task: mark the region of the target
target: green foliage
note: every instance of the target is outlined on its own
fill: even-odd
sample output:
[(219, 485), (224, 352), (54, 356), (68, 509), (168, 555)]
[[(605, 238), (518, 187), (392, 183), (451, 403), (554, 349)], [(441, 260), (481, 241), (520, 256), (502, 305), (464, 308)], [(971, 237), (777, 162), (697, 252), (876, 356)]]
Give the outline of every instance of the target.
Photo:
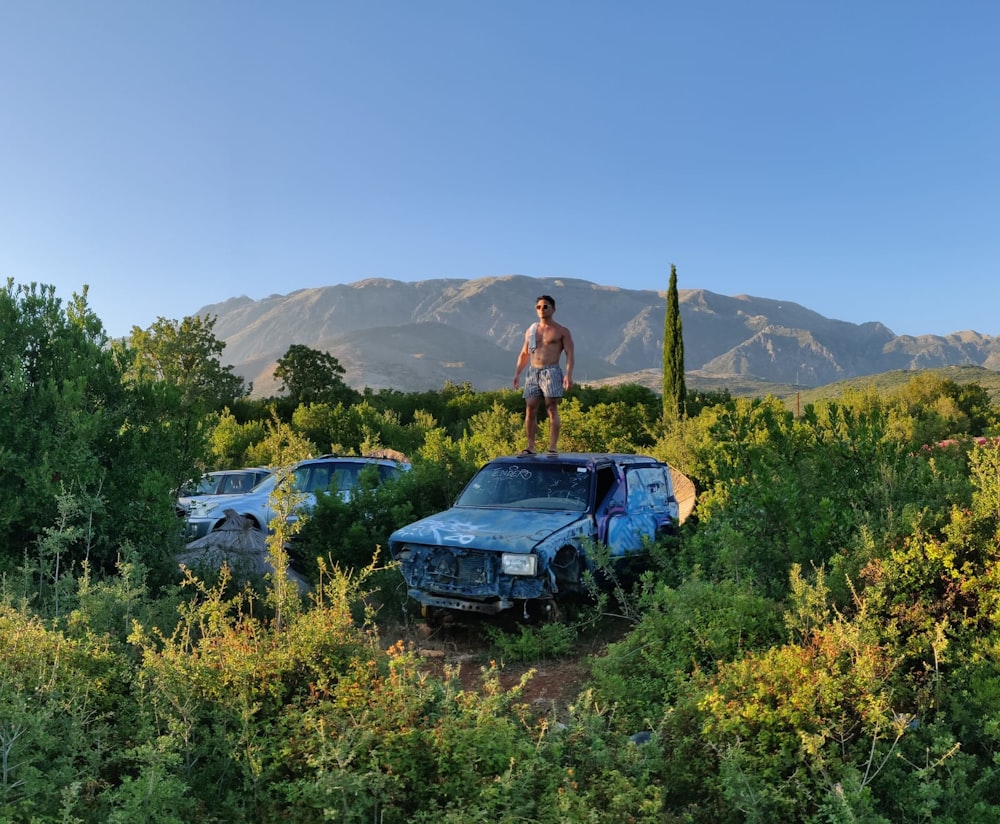
[(142, 383), (151, 383), (175, 387), (180, 393), (182, 407), (218, 411), (250, 392), (243, 379), (233, 373), (233, 367), (221, 364), (221, 355), (226, 345), (215, 337), (214, 328), (217, 318), (211, 317), (191, 316), (178, 322), (161, 317), (146, 330), (134, 326), (121, 355), (128, 361), (127, 378)]
[(652, 432), (658, 421), (657, 417), (650, 414), (649, 406), (643, 405), (631, 405), (623, 401), (595, 404), (585, 411), (575, 397), (561, 405), (562, 433), (560, 437), (561, 448), (567, 451), (596, 452), (644, 452), (653, 442)]
[(316, 448), (315, 444), (295, 431), (291, 426), (280, 421), (276, 416), (267, 423), (264, 437), (252, 445), (246, 452), (246, 465), (260, 466), (287, 467), (298, 460), (302, 460), (322, 452)]
[(88, 632), (74, 637), (48, 627), (39, 619), (0, 604), (0, 816), (9, 821), (62, 821), (65, 814), (97, 821), (94, 811), (101, 809), (96, 797), (102, 789), (101, 778), (118, 770), (134, 712), (128, 703), (129, 667), (120, 650)]
[[(533, 672), (514, 683), (493, 663), (473, 674), (435, 663), (398, 637), (404, 593), (397, 569), (378, 566), (386, 537), (398, 525), (446, 508), (484, 460), (517, 450), (522, 436), (523, 401), (515, 391), (480, 393), (463, 384), (432, 393), (365, 393), (362, 403), (314, 402), (286, 408), (199, 393), (190, 353), (219, 354), (208, 321), (186, 326), (162, 321), (124, 346), (110, 346), (82, 296), (63, 308), (51, 288), (8, 284), (0, 296), (0, 456), (0, 584), (0, 819), (37, 822), (226, 821), (537, 822), (987, 821), (1000, 819), (1000, 460), (995, 442), (972, 440), (998, 424), (983, 386), (919, 377), (894, 394), (854, 390), (793, 413), (775, 398), (687, 397), (687, 417), (663, 425), (661, 399), (640, 387), (577, 388), (562, 406), (566, 449), (648, 451), (682, 468), (699, 486), (699, 505), (676, 539), (654, 545), (639, 589), (621, 594), (631, 630), (589, 661), (590, 681), (552, 711), (528, 699)], [(289, 465), (297, 458), (328, 451), (399, 450), (412, 457), (413, 471), (381, 486), (368, 477), (350, 502), (323, 498), (309, 520), (277, 519), (267, 548), (278, 571), (294, 556), (310, 569), (315, 592), (306, 603), (278, 572), (256, 590), (237, 588), (225, 567), (210, 584), (187, 573), (178, 589), (171, 488), (202, 466)], [(581, 644), (581, 626), (553, 622), (494, 637), (492, 653), (505, 663), (540, 661), (547, 667)]]
[(715, 778), (706, 777), (705, 784), (720, 794), (720, 805), (741, 811), (750, 820), (807, 820), (816, 813), (816, 803), (850, 764), (863, 775), (873, 775), (905, 732), (910, 719), (894, 711), (892, 695), (885, 685), (894, 665), (883, 648), (847, 623), (834, 623), (815, 634), (808, 643), (772, 647), (721, 665), (712, 677), (706, 680), (697, 706), (702, 717), (703, 746), (716, 753)]
[(386, 447), (407, 454), (419, 447), (423, 432), (420, 420), (408, 427), (402, 426), (395, 411), (377, 409), (370, 401), (365, 400), (351, 405), (318, 403), (298, 406), (291, 417), (291, 425), (294, 430), (324, 451), (347, 455), (367, 454)]
[(923, 373), (915, 376), (894, 395), (890, 396), (906, 419), (910, 422), (909, 435), (912, 445), (916, 447), (943, 439), (963, 435), (983, 435), (998, 424), (997, 410), (991, 405), (988, 392), (978, 383), (960, 384), (932, 373)]
[(969, 467), (970, 475), (975, 487), (972, 504), (977, 515), (986, 520), (991, 519), (996, 522), (1000, 522), (1000, 441), (994, 440), (973, 447), (969, 456)]
[[(425, 512), (429, 514), (449, 507), (483, 462), (478, 452), (469, 447), (468, 438), (458, 443), (438, 429), (428, 432), (425, 441), (413, 461), (413, 474), (414, 487), (413, 491), (415, 512)], [(416, 484), (416, 478), (423, 478), (426, 483)]]
[(151, 386), (123, 382), (122, 369), (100, 324), (86, 306), (86, 289), (64, 310), (51, 287), (15, 287), (10, 280), (0, 296), (0, 424), (0, 452), (5, 470), (0, 475), (0, 568), (9, 571), (27, 558), (24, 596), (29, 599), (44, 597), (41, 589), (59, 566), (58, 579), (77, 574), (83, 559), (96, 571), (112, 572), (122, 543), (130, 543), (146, 554), (154, 585), (165, 581), (168, 573), (164, 552), (176, 542), (176, 520), (169, 491), (174, 480), (190, 476), (191, 470), (174, 421), (167, 425)]
[(781, 597), (786, 591), (789, 571), (794, 563), (806, 567), (825, 564), (852, 544), (865, 529), (879, 536), (898, 534), (911, 518), (906, 507), (914, 505), (944, 511), (947, 502), (927, 500), (927, 484), (933, 469), (913, 456), (890, 433), (890, 418), (884, 407), (850, 407), (830, 404), (822, 408), (808, 407), (802, 417), (795, 420), (777, 400), (739, 401), (705, 411), (698, 433), (702, 440), (690, 448), (703, 473), (699, 487), (705, 490), (699, 498), (697, 533), (683, 545), (688, 570), (700, 566), (710, 578), (725, 577), (755, 581), (765, 592)]
[(281, 382), (280, 391), (287, 393), (292, 402), (298, 405), (317, 403), (335, 404), (340, 403), (348, 404), (356, 400), (358, 394), (343, 381), (346, 371), (337, 358), (327, 352), (316, 350), (301, 344), (292, 344), (278, 360), (273, 375)]
[(733, 399), (731, 392), (727, 389), (722, 390), (706, 390), (688, 391), (686, 395), (686, 409), (688, 417), (694, 417), (700, 414), (702, 410), (714, 406), (729, 404)]
[(215, 817), (230, 820), (265, 820), (278, 802), (275, 794), (287, 773), (282, 736), (274, 733), (284, 727), (283, 716), (301, 704), (307, 706), (352, 671), (377, 663), (380, 657), (372, 635), (353, 621), (350, 602), (359, 595), (361, 579), (336, 573), (323, 581), (311, 609), (286, 614), (282, 621), (257, 619), (253, 597), (247, 591), (227, 598), (225, 579), (210, 590), (189, 577), (187, 584), (197, 590), (199, 596), (181, 610), (181, 621), (170, 635), (138, 626), (131, 640), (143, 654), (138, 674), (141, 707), (151, 728), (150, 742), (157, 742), (156, 769), (205, 803), (210, 803)]
[(415, 514), (411, 493), (419, 485), (423, 470), (417, 469), (418, 478), (411, 478), (412, 472), (404, 473), (403, 477), (380, 482), (377, 470), (373, 467), (365, 467), (359, 474), (357, 487), (346, 502), (337, 495), (320, 495), (290, 550), (300, 569), (313, 581), (319, 573), (318, 563), (322, 559), (346, 569), (363, 569), (371, 564), (381, 548), (386, 547), (389, 534), (400, 525), (424, 516)]
[(676, 266), (672, 264), (667, 293), (663, 349), (663, 417), (665, 421), (677, 421), (685, 415), (686, 407), (686, 393), (682, 323), (679, 305)]
[(211, 433), (209, 437), (209, 454), (205, 470), (240, 468), (250, 465), (248, 456), (253, 446), (265, 438), (267, 430), (265, 420), (256, 420), (240, 423), (227, 407), (210, 425)]
[(464, 454), (472, 461), (478, 464), (484, 463), (499, 455), (512, 454), (519, 449), (518, 445), (523, 437), (523, 410), (519, 412), (510, 412), (500, 401), (495, 401), (490, 408), (476, 413), (469, 422), (470, 432), (461, 439)]
[(498, 626), (488, 626), (487, 631), (494, 649), (493, 657), (505, 663), (530, 663), (561, 658), (572, 653), (579, 636), (579, 631), (577, 627), (564, 623), (551, 622), (537, 625), (519, 624), (514, 632)]
[(604, 653), (592, 662), (592, 672), (595, 694), (601, 700), (614, 704), (619, 718), (634, 729), (645, 727), (660, 716), (685, 688), (689, 677), (696, 672), (711, 672), (720, 664), (732, 661), (754, 650), (765, 649), (783, 637), (780, 615), (774, 603), (742, 585), (727, 580), (715, 585), (694, 577), (675, 589), (650, 582), (641, 600), (641, 618), (631, 632), (621, 641), (609, 645)]
[(468, 383), (458, 384), (447, 382), (442, 389), (435, 391), (404, 393), (394, 390), (382, 390), (376, 394), (367, 389), (364, 396), (378, 408), (393, 411), (404, 426), (415, 422), (422, 417), (431, 418), (450, 438), (459, 439), (471, 429), (470, 422), (477, 414), (490, 410), (498, 404), (512, 414), (523, 415), (524, 403), (520, 393), (512, 390), (488, 391), (476, 391)]

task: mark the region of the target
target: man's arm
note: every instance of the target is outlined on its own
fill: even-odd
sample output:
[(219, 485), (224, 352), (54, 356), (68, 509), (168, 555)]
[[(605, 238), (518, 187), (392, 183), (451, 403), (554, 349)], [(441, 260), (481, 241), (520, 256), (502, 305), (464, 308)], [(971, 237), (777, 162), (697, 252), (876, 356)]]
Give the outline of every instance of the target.
[(527, 332), (524, 343), (518, 357), (516, 364), (516, 369), (513, 381), (513, 388), (517, 390), (519, 382), (519, 378), (522, 372), (529, 362), (530, 355), (528, 345)]
[(564, 375), (564, 389), (569, 390), (572, 384), (572, 375), (575, 361), (574, 344), (570, 330), (564, 326), (563, 347), (566, 357), (566, 367)]

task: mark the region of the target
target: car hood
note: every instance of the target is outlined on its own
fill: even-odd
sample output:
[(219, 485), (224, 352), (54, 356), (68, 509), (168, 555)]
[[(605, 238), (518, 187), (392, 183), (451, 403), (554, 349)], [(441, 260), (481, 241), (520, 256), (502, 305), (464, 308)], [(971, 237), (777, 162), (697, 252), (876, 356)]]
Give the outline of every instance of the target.
[(455, 507), (444, 512), (433, 515), (396, 530), (390, 537), (390, 546), (406, 542), (456, 548), (472, 548), (489, 551), (520, 553), (528, 553), (539, 543), (558, 531), (586, 518), (587, 514), (578, 512), (498, 509), (467, 507)]

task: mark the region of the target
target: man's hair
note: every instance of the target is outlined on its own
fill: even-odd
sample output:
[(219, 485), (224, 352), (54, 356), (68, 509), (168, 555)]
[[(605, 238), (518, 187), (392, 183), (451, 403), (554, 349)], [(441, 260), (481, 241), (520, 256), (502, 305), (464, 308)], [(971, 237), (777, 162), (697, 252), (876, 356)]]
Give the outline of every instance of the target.
[(548, 295), (541, 295), (536, 298), (536, 302), (539, 301), (546, 301), (551, 305), (554, 310), (556, 305), (555, 299)]

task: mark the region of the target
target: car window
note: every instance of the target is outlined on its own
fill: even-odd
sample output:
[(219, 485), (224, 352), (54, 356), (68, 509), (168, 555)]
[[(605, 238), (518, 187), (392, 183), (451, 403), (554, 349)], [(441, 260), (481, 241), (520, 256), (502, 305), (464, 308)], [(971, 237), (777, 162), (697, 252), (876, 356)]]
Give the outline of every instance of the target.
[(662, 467), (641, 467), (639, 468), (629, 468), (626, 473), (627, 497), (627, 509), (629, 513), (650, 512), (666, 512), (669, 506), (670, 482), (666, 474), (667, 470)]
[(204, 475), (202, 478), (185, 486), (182, 490), (182, 494), (187, 496), (211, 494), (215, 480)]
[(332, 474), (330, 488), (341, 491), (348, 490), (353, 490), (357, 485), (358, 466), (354, 465), (343, 465), (337, 467)]
[(457, 500), (456, 506), (495, 507), (532, 509), (536, 508), (584, 511), (589, 501), (591, 473), (584, 467), (558, 465), (554, 466), (510, 464), (488, 465), (476, 475)]
[(276, 474), (264, 474), (258, 481), (252, 489), (253, 492), (261, 491), (268, 486), (273, 486), (276, 480)]
[(219, 491), (220, 494), (239, 494), (248, 492), (252, 485), (252, 477), (242, 474), (224, 475)]

